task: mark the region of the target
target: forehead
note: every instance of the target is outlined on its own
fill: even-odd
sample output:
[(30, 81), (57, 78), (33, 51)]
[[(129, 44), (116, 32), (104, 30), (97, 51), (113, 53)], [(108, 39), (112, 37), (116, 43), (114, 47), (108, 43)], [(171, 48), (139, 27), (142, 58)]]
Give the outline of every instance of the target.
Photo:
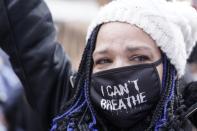
[(102, 48), (111, 48), (120, 46), (121, 47), (127, 46), (129, 45), (131, 47), (139, 47), (137, 46), (143, 47), (141, 46), (147, 47), (153, 51), (159, 50), (155, 42), (149, 35), (139, 28), (133, 25), (125, 23), (115, 22), (110, 22), (112, 23), (107, 23), (101, 26), (101, 27), (98, 33), (97, 38), (96, 44), (96, 48), (95, 50)]

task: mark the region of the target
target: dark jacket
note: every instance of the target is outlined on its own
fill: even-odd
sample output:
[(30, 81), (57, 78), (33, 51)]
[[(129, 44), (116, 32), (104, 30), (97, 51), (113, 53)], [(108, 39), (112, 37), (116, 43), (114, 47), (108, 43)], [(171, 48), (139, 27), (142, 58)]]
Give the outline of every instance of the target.
[(0, 48), (0, 61), (1, 59), (0, 66), (0, 84), (0, 109), (5, 117), (6, 123), (10, 123), (9, 124), (8, 130), (11, 131), (43, 131), (39, 116), (32, 110), (28, 103), (24, 94), (23, 88), (20, 82), (13, 71), (9, 61), (8, 58), (9, 58)]
[(61, 110), (62, 106), (72, 97), (74, 90), (70, 83), (70, 77), (72, 73), (70, 62), (62, 47), (56, 40), (56, 34), (54, 26), (52, 20), (51, 15), (45, 3), (41, 0), (0, 0), (0, 42), (1, 46), (6, 53), (10, 56), (10, 60), (13, 66), (14, 70), (19, 77), (25, 89), (26, 95), (28, 100), (32, 107), (42, 119), (43, 126), (45, 124), (45, 129), (49, 129), (51, 122), (52, 118), (58, 114)]
[(1, 48), (10, 56), (10, 60), (14, 70), (20, 79), (25, 89), (27, 99), (31, 106), (37, 113), (37, 115), (41, 116), (43, 125), (45, 125), (45, 129), (49, 129), (52, 119), (60, 110), (62, 103), (65, 103), (70, 98), (71, 94), (70, 88), (71, 88), (69, 80), (71, 73), (71, 67), (70, 62), (64, 51), (62, 47), (56, 40), (56, 34), (51, 15), (45, 3), (41, 0), (0, 0), (0, 40)]

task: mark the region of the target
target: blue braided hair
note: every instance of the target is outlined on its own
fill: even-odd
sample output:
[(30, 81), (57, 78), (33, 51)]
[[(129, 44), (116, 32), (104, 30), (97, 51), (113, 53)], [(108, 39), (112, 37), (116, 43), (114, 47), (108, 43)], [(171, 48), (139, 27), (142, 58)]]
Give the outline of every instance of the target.
[[(92, 54), (94, 50), (97, 36), (100, 26), (96, 27), (87, 43), (86, 47), (84, 51), (75, 82), (74, 88), (76, 89), (74, 96), (65, 106), (69, 106), (69, 107), (65, 113), (59, 115), (53, 119), (51, 131), (62, 130), (73, 131), (77, 129), (78, 130), (83, 131), (97, 131), (96, 124), (97, 124), (95, 112), (93, 108), (90, 100), (89, 93), (92, 69), (93, 63), (92, 58)], [(87, 116), (89, 117), (84, 117)]]
[(178, 81), (178, 79), (176, 79), (177, 73), (174, 66), (173, 66), (167, 58), (165, 54), (163, 54), (163, 69), (162, 88), (161, 97), (159, 101), (153, 114), (151, 123), (147, 130), (153, 130), (157, 131), (160, 129), (166, 128), (167, 129), (176, 129), (180, 127), (180, 123), (176, 121), (181, 118), (177, 115), (177, 111), (181, 105), (179, 102), (180, 99), (178, 93), (177, 89), (179, 88)]
[[(170, 105), (172, 100), (173, 102), (175, 95), (175, 79), (176, 75), (174, 67), (171, 67), (170, 69), (172, 73), (170, 74), (171, 76), (171, 81), (172, 83), (170, 84), (169, 93), (166, 97), (165, 99), (164, 106), (162, 113), (163, 113), (161, 117), (157, 122), (155, 127), (155, 131), (157, 131), (165, 125), (167, 124), (168, 118), (168, 113), (167, 115), (168, 110), (167, 108), (169, 107), (169, 103)], [(163, 74), (162, 87), (165, 88), (166, 84), (166, 78), (167, 74), (166, 70), (167, 66), (166, 64), (168, 61), (166, 60), (166, 56), (164, 59), (163, 66), (164, 64), (163, 69)], [(173, 112), (174, 114), (174, 109)]]

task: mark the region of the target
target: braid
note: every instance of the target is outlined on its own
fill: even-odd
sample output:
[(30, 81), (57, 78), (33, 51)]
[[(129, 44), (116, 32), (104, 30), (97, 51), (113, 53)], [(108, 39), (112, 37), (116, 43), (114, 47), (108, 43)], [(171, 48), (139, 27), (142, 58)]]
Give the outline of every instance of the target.
[(181, 124), (184, 120), (181, 114), (183, 114), (184, 106), (182, 101), (180, 101), (181, 97), (178, 90), (179, 88), (179, 80), (176, 80), (176, 71), (173, 65), (170, 64), (169, 59), (168, 61), (165, 55), (164, 57), (163, 66), (163, 70), (162, 89), (162, 94), (160, 100), (157, 105), (152, 118), (150, 125), (147, 130), (156, 130), (156, 131), (162, 128), (173, 129), (180, 129)]
[[(90, 44), (87, 44), (87, 45), (84, 50), (82, 57), (81, 62), (79, 66), (79, 67), (76, 77), (74, 85), (75, 93), (71, 100), (70, 100), (63, 105), (61, 110), (64, 111), (65, 109), (65, 107), (67, 107), (71, 105), (71, 104), (75, 102), (78, 97), (78, 95), (81, 90), (81, 88), (83, 84), (84, 78), (84, 74), (82, 73), (84, 69), (85, 64), (86, 65), (85, 63), (87, 59), (87, 55), (89, 48)], [(90, 43), (91, 38), (90, 40), (89, 38), (88, 43)]]
[(184, 121), (186, 120), (184, 116), (186, 107), (184, 104), (184, 100), (183, 100), (182, 96), (179, 91), (179, 80), (176, 80), (176, 87), (177, 89), (175, 91), (176, 96), (174, 98), (174, 102), (173, 104), (175, 109), (174, 110), (174, 114), (169, 114), (169, 119), (168, 128), (171, 129), (182, 130), (180, 129), (183, 124)]
[[(82, 58), (77, 75), (75, 82), (74, 88), (76, 88), (75, 94), (74, 95), (72, 99), (64, 105), (64, 107), (69, 106), (71, 107), (65, 112), (63, 114), (56, 117), (53, 120), (51, 131), (58, 130), (63, 130), (67, 129), (67, 131), (71, 131), (77, 129), (81, 131), (93, 130), (97, 130), (93, 127), (96, 125), (96, 119), (94, 111), (91, 102), (89, 98), (89, 93), (92, 69), (93, 63), (92, 56), (95, 46), (97, 35), (100, 28), (100, 26), (99, 26), (97, 27), (96, 27), (87, 43), (86, 47), (83, 54)], [(85, 123), (81, 124), (83, 119), (87, 112), (87, 116), (90, 115), (90, 117), (85, 117), (88, 118), (85, 122), (89, 121), (90, 123)], [(90, 122), (91, 118), (92, 122)]]
[(85, 73), (88, 74), (84, 71), (87, 70), (88, 72), (88, 67), (86, 62), (91, 60), (90, 58), (89, 60), (88, 54), (92, 54), (90, 50), (91, 50), (90, 47), (91, 45), (95, 45), (95, 42), (99, 27), (98, 27), (94, 29), (96, 30), (92, 33), (92, 35), (88, 40), (87, 44), (84, 50), (81, 61), (79, 67), (76, 77), (74, 85), (75, 90), (76, 88), (75, 93), (71, 100), (65, 103), (63, 106), (62, 110), (64, 111), (66, 106), (67, 108), (70, 104), (75, 102), (78, 97), (78, 95), (81, 90), (80, 90), (83, 84), (85, 77), (84, 78), (85, 74), (84, 76)]
[(90, 84), (92, 71), (93, 63), (92, 55), (95, 48), (97, 35), (100, 28), (100, 26), (96, 28), (95, 27), (95, 32), (97, 32), (92, 35), (92, 36), (90, 47), (90, 51), (88, 55), (87, 56), (87, 62), (86, 66), (87, 64), (86, 68), (87, 72), (86, 71), (85, 85), (86, 85), (84, 89), (85, 95), (86, 101), (87, 99), (87, 104), (88, 106), (93, 120), (91, 124), (90, 122), (89, 128), (92, 129), (95, 124), (96, 126), (96, 121), (95, 112), (93, 108), (91, 103), (89, 93), (90, 95), (89, 90)]
[[(165, 87), (162, 87), (162, 91), (163, 89), (161, 96), (161, 97), (159, 101), (153, 114), (153, 115), (150, 125), (147, 130), (151, 130), (154, 126), (158, 120), (161, 116), (163, 107), (165, 100), (166, 97), (168, 93), (168, 88), (167, 88), (169, 83), (165, 83), (165, 82), (166, 81), (162, 81), (162, 85), (165, 85)], [(168, 73), (164, 76), (166, 76), (165, 80), (168, 81), (169, 79), (170, 70), (169, 69), (168, 62), (166, 63), (162, 62), (164, 63), (164, 67), (168, 67), (165, 69), (167, 72)], [(165, 61), (166, 57), (162, 58), (164, 59), (165, 62), (166, 60)], [(164, 78), (162, 79), (164, 80)], [(166, 64), (168, 65), (165, 65)]]
[(163, 71), (162, 86), (162, 90), (161, 97), (157, 105), (153, 114), (153, 116), (150, 125), (147, 130), (152, 130), (154, 127), (154, 130), (157, 130), (162, 127), (166, 125), (169, 120), (169, 116), (173, 116), (171, 114), (175, 113), (174, 112), (174, 103), (173, 105), (175, 98), (175, 89), (176, 84), (175, 79), (176, 73), (174, 68), (170, 63), (166, 56), (164, 54), (163, 59)]
[(172, 114), (173, 110), (172, 111), (173, 107), (170, 107), (169, 109), (169, 105), (172, 106), (171, 102), (173, 102), (174, 96), (175, 82), (174, 75), (175, 77), (175, 72), (172, 67), (173, 66), (170, 66), (171, 70), (171, 72), (170, 76), (171, 76), (168, 82), (169, 83), (169, 87), (170, 87), (168, 91), (167, 97), (166, 97), (163, 109), (162, 117), (159, 119), (157, 125), (155, 126), (155, 130), (157, 130), (161, 127), (166, 125), (169, 119), (168, 117), (171, 111)]

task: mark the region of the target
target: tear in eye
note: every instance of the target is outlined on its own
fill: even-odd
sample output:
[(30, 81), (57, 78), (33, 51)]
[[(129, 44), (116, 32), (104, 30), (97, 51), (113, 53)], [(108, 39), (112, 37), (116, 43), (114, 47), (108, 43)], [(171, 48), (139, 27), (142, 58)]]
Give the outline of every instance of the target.
[(99, 65), (111, 63), (112, 61), (110, 59), (104, 58), (106, 59), (100, 59), (95, 62), (95, 65)]
[(131, 58), (130, 57), (130, 61), (139, 62), (145, 62), (149, 60), (149, 57), (145, 56), (135, 56)]

